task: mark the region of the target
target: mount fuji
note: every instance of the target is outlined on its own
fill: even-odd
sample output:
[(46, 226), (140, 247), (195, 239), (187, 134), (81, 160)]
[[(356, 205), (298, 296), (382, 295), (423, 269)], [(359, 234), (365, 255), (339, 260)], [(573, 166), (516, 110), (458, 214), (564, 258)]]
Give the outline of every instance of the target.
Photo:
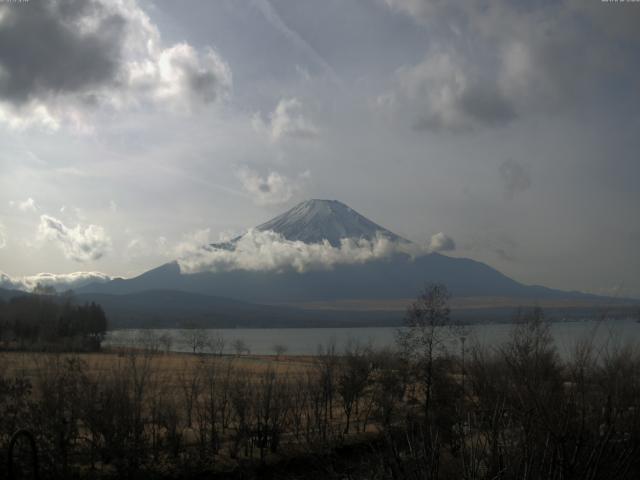
[(408, 241), (363, 216), (343, 203), (336, 200), (323, 200), (313, 199), (301, 203), (284, 213), (256, 227), (260, 231), (271, 231), (281, 234), (284, 238), (294, 241), (298, 240), (307, 243), (319, 243), (326, 239), (332, 246), (340, 246), (341, 239), (349, 238), (373, 240), (380, 235), (394, 242), (408, 242)]
[[(307, 247), (311, 253), (326, 250), (333, 255), (341, 252), (345, 240), (356, 242), (372, 242), (382, 239), (401, 248), (391, 250), (383, 256), (373, 256), (365, 261), (335, 263), (326, 268), (302, 270), (291, 268), (266, 269), (237, 267), (232, 269), (202, 269), (189, 274), (182, 270), (179, 261), (170, 262), (130, 279), (116, 279), (106, 283), (89, 285), (77, 290), (82, 294), (132, 295), (147, 291), (174, 291), (225, 298), (243, 302), (336, 311), (356, 304), (361, 311), (384, 305), (381, 310), (399, 310), (429, 282), (445, 283), (455, 299), (474, 298), (473, 304), (496, 306), (492, 299), (499, 299), (500, 305), (509, 305), (554, 302), (602, 303), (603, 298), (578, 292), (566, 292), (533, 285), (525, 285), (506, 276), (486, 264), (465, 258), (457, 258), (424, 251), (419, 255), (410, 255), (402, 251), (416, 245), (361, 215), (347, 205), (335, 200), (308, 200), (252, 230), (259, 232), (271, 232), (278, 240), (278, 254), (285, 247), (305, 258)], [(240, 251), (243, 236), (222, 244), (204, 245), (203, 252), (213, 255), (224, 254), (226, 262)], [(276, 256), (272, 252), (260, 249), (254, 255)]]

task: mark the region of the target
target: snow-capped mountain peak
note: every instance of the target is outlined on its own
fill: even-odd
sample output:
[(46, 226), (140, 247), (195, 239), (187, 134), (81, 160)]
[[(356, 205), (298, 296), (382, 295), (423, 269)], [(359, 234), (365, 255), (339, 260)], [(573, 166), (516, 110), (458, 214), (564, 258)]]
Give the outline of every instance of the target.
[(336, 200), (311, 199), (301, 203), (284, 213), (255, 228), (261, 231), (273, 231), (282, 235), (289, 240), (298, 240), (307, 243), (319, 243), (326, 239), (334, 246), (338, 246), (342, 238), (362, 238), (372, 240), (378, 235), (382, 235), (394, 241), (406, 242), (406, 240), (381, 226), (373, 222), (343, 203)]

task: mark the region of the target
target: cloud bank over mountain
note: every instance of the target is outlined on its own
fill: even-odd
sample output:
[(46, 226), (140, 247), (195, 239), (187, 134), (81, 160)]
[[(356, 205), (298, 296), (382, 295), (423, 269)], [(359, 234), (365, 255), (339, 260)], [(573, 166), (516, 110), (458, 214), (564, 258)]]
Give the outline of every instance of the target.
[(342, 264), (360, 264), (373, 260), (388, 258), (399, 253), (415, 256), (428, 253), (424, 248), (414, 244), (394, 241), (383, 235), (377, 235), (374, 239), (356, 238), (342, 238), (338, 247), (334, 246), (327, 240), (317, 243), (307, 243), (297, 240), (288, 240), (281, 234), (271, 231), (250, 230), (230, 245), (218, 247), (212, 246), (198, 248), (186, 254), (177, 261), (183, 273), (216, 272), (239, 270), (258, 271), (279, 271), (294, 270), (300, 273), (312, 270), (326, 270)]
[(63, 291), (81, 287), (91, 283), (104, 283), (114, 278), (101, 272), (76, 272), (65, 274), (41, 273), (34, 275), (18, 277), (12, 277), (0, 271), (0, 288), (27, 291), (33, 291), (36, 286), (50, 286), (59, 291)]

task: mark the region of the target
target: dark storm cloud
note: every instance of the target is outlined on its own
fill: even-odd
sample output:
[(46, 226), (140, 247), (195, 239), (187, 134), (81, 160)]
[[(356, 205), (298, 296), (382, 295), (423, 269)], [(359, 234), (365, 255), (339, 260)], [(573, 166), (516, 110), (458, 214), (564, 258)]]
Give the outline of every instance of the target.
[(175, 112), (191, 112), (226, 97), (232, 82), (231, 71), (224, 59), (211, 48), (198, 49), (183, 41), (168, 46), (164, 46), (158, 27), (134, 0), (115, 2), (107, 0), (34, 0), (24, 3), (0, 2), (0, 120), (12, 127), (23, 127), (38, 123), (54, 129), (62, 125), (70, 125), (82, 131), (93, 129), (93, 117), (87, 115), (103, 107), (119, 110), (162, 107)]
[(630, 35), (631, 24), (640, 20), (640, 8), (610, 5), (605, 2), (581, 2), (574, 1), (546, 2), (527, 5), (505, 0), (486, 2), (469, 0), (444, 2), (437, 0), (384, 0), (391, 9), (407, 14), (429, 33), (431, 41), (423, 60), (418, 64), (401, 68), (399, 78), (400, 108), (417, 119), (413, 123), (416, 130), (433, 130), (470, 131), (482, 127), (501, 127), (517, 119), (536, 114), (571, 113), (606, 96), (612, 97), (611, 88), (615, 83), (615, 90), (637, 98), (636, 87), (637, 71), (627, 66), (636, 63), (637, 35)]
[(430, 111), (425, 115), (421, 116), (414, 124), (414, 130), (426, 130), (439, 131), (448, 129), (454, 131), (467, 131), (481, 126), (494, 127), (506, 125), (517, 117), (514, 105), (496, 88), (489, 86), (474, 86), (461, 92), (453, 98), (445, 111), (434, 110), (431, 106), (427, 107)]
[[(90, 88), (113, 82), (117, 74), (121, 51), (121, 44), (126, 22), (120, 14), (105, 14), (103, 5), (94, 1), (76, 0), (36, 1), (0, 6), (2, 17), (0, 21), (0, 98), (17, 105), (24, 103), (35, 97), (84, 91)], [(93, 18), (96, 24), (89, 27), (80, 21)]]
[(528, 189), (531, 185), (531, 179), (528, 169), (524, 166), (512, 159), (507, 159), (499, 167), (499, 172), (503, 182), (505, 198), (512, 199), (518, 194)]
[(516, 117), (514, 106), (495, 88), (487, 86), (479, 86), (466, 90), (460, 99), (460, 104), (461, 110), (474, 119), (486, 125), (495, 126), (505, 125)]

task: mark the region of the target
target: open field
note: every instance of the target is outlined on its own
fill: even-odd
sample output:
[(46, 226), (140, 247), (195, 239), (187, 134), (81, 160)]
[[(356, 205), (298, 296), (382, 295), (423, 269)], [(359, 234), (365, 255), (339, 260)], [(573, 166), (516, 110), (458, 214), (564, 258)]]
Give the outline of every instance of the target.
[[(169, 377), (195, 370), (203, 361), (215, 363), (220, 366), (232, 363), (235, 370), (252, 374), (261, 374), (267, 371), (273, 371), (278, 374), (303, 374), (311, 370), (313, 366), (313, 357), (307, 356), (291, 356), (245, 355), (239, 356), (231, 355), (217, 356), (170, 352), (156, 354), (149, 356), (150, 366), (154, 371), (160, 371)], [(140, 349), (120, 349), (114, 348), (104, 350), (98, 353), (79, 353), (75, 354), (59, 353), (54, 354), (37, 352), (0, 352), (0, 371), (6, 376), (14, 376), (18, 375), (30, 378), (35, 378), (43, 365), (50, 365), (54, 362), (63, 362), (71, 357), (77, 359), (85, 364), (89, 375), (96, 376), (122, 368), (132, 355), (140, 356), (144, 355), (144, 351)]]

